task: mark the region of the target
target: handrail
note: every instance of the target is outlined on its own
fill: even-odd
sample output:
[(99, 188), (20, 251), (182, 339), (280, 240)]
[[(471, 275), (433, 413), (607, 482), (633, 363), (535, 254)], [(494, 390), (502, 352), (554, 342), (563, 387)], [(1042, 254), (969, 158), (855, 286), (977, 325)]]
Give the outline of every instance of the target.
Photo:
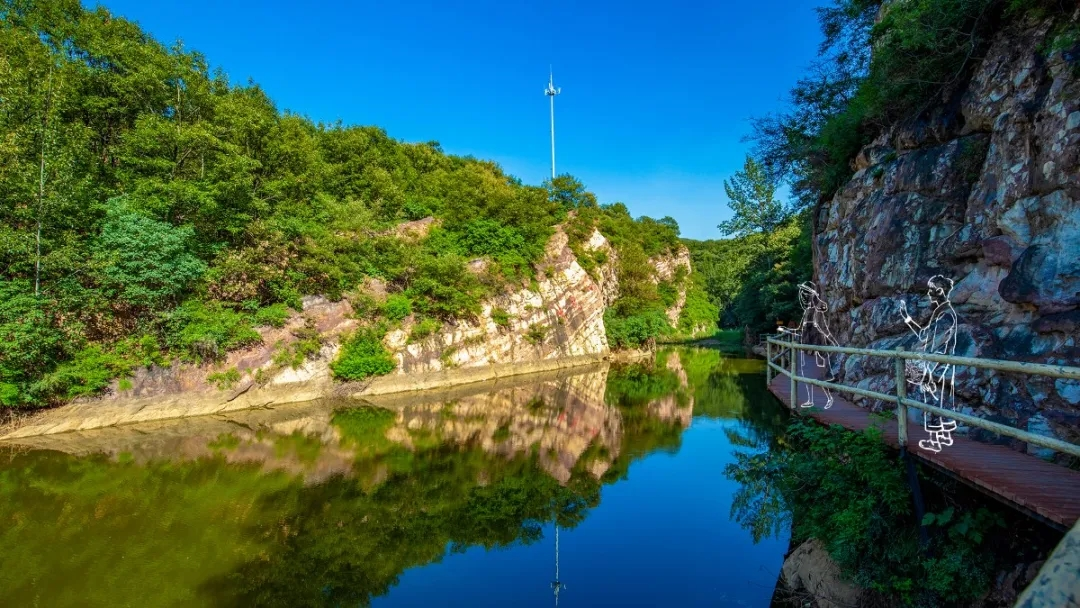
[[(771, 360), (767, 361), (767, 367), (789, 377), (794, 385), (799, 382), (879, 400), (899, 405), (897, 415), (900, 445), (905, 446), (907, 442), (906, 426), (907, 422), (906, 407), (911, 407), (1032, 444), (1080, 457), (1080, 446), (1051, 437), (1047, 437), (959, 412), (928, 404), (906, 397), (903, 364), (905, 360), (924, 360), (963, 366), (1027, 373), (1063, 378), (1080, 378), (1080, 368), (1052, 365), (1024, 363), (996, 360), (917, 353), (900, 349), (895, 351), (807, 345), (767, 338), (768, 344), (781, 347), (778, 356), (783, 353), (783, 349), (802, 350), (842, 353), (894, 358), (898, 385), (898, 396), (797, 375), (793, 364), (791, 370), (785, 369)], [(792, 389), (792, 407), (797, 396)]]
[(802, 344), (769, 338), (768, 342), (788, 348), (811, 351), (885, 357), (927, 361), (950, 364), (957, 366), (972, 367), (1010, 372), (1025, 373), (1070, 379), (1080, 380), (1080, 368), (1068, 366), (965, 357), (907, 351), (884, 350)]

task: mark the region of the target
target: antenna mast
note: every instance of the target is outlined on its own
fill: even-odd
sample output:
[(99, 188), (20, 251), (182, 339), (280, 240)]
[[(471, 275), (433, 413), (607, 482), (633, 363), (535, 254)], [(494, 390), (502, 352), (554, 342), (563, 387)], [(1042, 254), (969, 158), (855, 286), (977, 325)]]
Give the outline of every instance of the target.
[(555, 142), (554, 119), (554, 100), (555, 96), (561, 93), (561, 88), (554, 87), (553, 82), (553, 78), (551, 70), (549, 65), (549, 82), (547, 87), (544, 92), (550, 99), (550, 113), (551, 135), (551, 144), (552, 180), (556, 178), (555, 161)]

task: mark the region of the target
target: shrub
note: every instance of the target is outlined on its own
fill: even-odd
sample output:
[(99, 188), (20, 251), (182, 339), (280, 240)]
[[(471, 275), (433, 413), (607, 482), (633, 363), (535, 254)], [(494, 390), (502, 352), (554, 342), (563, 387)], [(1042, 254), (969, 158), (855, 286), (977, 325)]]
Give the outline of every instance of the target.
[(411, 329), (409, 337), (409, 342), (416, 342), (421, 341), (432, 335), (440, 330), (442, 326), (442, 322), (437, 319), (425, 317), (420, 319)]
[(758, 539), (782, 532), (790, 522), (795, 543), (811, 538), (820, 539), (844, 573), (860, 586), (886, 595), (907, 606), (939, 606), (972, 600), (988, 588), (995, 559), (985, 545), (991, 530), (1001, 524), (1001, 519), (982, 507), (959, 512), (952, 506), (926, 516), (923, 523), (932, 526), (931, 544), (926, 553), (921, 549), (903, 466), (882, 440), (876, 427), (861, 433), (850, 432), (837, 425), (826, 427), (809, 420), (792, 421), (785, 441), (765, 452), (736, 452), (736, 463), (726, 466), (725, 475), (741, 484), (733, 500), (732, 515)]
[(241, 378), (240, 372), (234, 367), (224, 371), (207, 375), (207, 380), (214, 385), (220, 390), (231, 390)]
[(525, 335), (525, 339), (532, 344), (537, 345), (541, 344), (546, 338), (548, 331), (548, 327), (541, 324), (533, 324), (528, 329)]
[(395, 322), (401, 321), (412, 312), (412, 305), (410, 300), (405, 294), (393, 294), (388, 297), (386, 301), (382, 306), (383, 315), (389, 320)]
[(660, 281), (657, 286), (657, 291), (661, 302), (665, 309), (674, 306), (677, 302), (679, 290), (673, 282), (665, 281)]
[(109, 297), (116, 298), (138, 307), (159, 308), (178, 297), (192, 281), (200, 277), (205, 270), (205, 265), (188, 249), (195, 232), (189, 227), (175, 227), (170, 224), (153, 219), (130, 208), (126, 198), (113, 198), (107, 203), (108, 210), (102, 231), (93, 247), (96, 264), (101, 267), (101, 277), (104, 293)]
[(491, 319), (497, 326), (504, 327), (508, 327), (510, 324), (510, 314), (504, 309), (495, 307), (491, 311)]
[(466, 270), (464, 258), (453, 254), (434, 256), (426, 256), (419, 263), (410, 286), (406, 293), (413, 301), (413, 310), (422, 314), (446, 320), (479, 314), (481, 298), (485, 295), (485, 291), (476, 276)]
[(371, 328), (363, 328), (344, 341), (337, 359), (330, 365), (335, 377), (343, 380), (358, 381), (372, 376), (385, 375), (395, 369), (395, 364), (389, 352), (382, 343), (381, 333)]
[(323, 341), (314, 320), (308, 317), (303, 326), (296, 329), (292, 332), (296, 340), (288, 345), (279, 345), (272, 359), (276, 365), (287, 366), (296, 369), (300, 367), (311, 357), (317, 354), (321, 349)]
[(189, 300), (170, 314), (169, 319), (170, 332), (169, 344), (178, 350), (182, 358), (198, 363), (219, 360), (229, 351), (259, 343), (262, 337), (253, 329), (247, 316), (214, 302), (204, 302)]
[(96, 394), (106, 388), (114, 377), (130, 373), (132, 367), (129, 361), (117, 354), (105, 351), (99, 345), (91, 345), (77, 352), (72, 360), (62, 363), (54, 370), (47, 374), (31, 388), (37, 394), (53, 395), (68, 399)]
[(269, 326), (279, 328), (284, 326), (290, 314), (289, 307), (281, 303), (277, 303), (258, 309), (254, 315), (254, 324), (260, 326)]
[(68, 340), (58, 328), (52, 313), (55, 303), (46, 298), (33, 296), (33, 285), (26, 281), (0, 281), (0, 343), (4, 344), (0, 351), (0, 404), (10, 407), (36, 404), (36, 398), (28, 391), (29, 385), (53, 369), (57, 363), (65, 359), (65, 344)]
[(609, 309), (605, 314), (604, 318), (606, 331), (609, 344), (612, 348), (619, 349), (639, 348), (657, 338), (670, 334), (672, 330), (664, 311), (655, 309), (647, 310), (625, 317), (618, 316), (613, 310)]

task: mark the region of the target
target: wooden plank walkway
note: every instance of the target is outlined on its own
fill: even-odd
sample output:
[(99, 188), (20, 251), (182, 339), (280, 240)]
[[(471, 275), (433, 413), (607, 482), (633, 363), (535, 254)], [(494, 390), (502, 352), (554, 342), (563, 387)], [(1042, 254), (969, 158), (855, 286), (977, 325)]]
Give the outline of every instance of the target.
[[(908, 421), (908, 453), (952, 475), (974, 487), (1022, 511), (1036, 514), (1062, 529), (1070, 529), (1080, 518), (1080, 473), (1004, 446), (977, 442), (954, 432), (952, 446), (944, 447), (938, 454), (918, 448), (918, 440), (929, 438), (922, 426), (922, 412), (909, 408), (918, 413), (918, 423)], [(893, 447), (899, 448), (897, 423), (894, 417), (884, 425), (865, 409), (853, 404), (844, 394), (833, 391), (834, 401), (830, 409), (823, 409), (826, 399), (821, 387), (813, 387), (815, 407), (799, 408), (801, 414), (809, 415), (825, 424), (838, 424), (850, 430), (862, 431), (875, 424), (880, 427), (885, 441)], [(785, 404), (790, 404), (790, 378), (779, 373), (769, 385), (769, 390)], [(806, 384), (799, 384), (797, 404), (806, 401)], [(818, 378), (816, 374), (805, 373), (810, 377)], [(816, 366), (808, 366), (810, 370), (817, 371)]]

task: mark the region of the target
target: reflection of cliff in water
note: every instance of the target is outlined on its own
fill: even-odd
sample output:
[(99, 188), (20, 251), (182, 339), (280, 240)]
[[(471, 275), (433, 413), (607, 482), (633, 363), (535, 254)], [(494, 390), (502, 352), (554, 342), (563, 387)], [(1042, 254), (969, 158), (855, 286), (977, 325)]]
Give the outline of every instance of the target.
[[(553, 521), (565, 530), (577, 526), (600, 501), (600, 486), (623, 478), (634, 460), (658, 450), (676, 450), (693, 414), (733, 418), (759, 415), (738, 391), (756, 386), (737, 377), (762, 380), (708, 351), (680, 349), (645, 365), (599, 366), (583, 373), (546, 375), (431, 394), (380, 398), (377, 402), (325, 401), (209, 417), (176, 420), (23, 439), (15, 449), (0, 448), (0, 521), (14, 523), (0, 529), (0, 605), (46, 605), (362, 605), (390, 590), (404, 570), (438, 561), (448, 553), (476, 546), (491, 548), (536, 542)], [(102, 585), (100, 581), (142, 581), (138, 584)]]
[[(258, 463), (264, 471), (279, 470), (303, 476), (307, 484), (322, 482), (334, 475), (353, 476), (359, 471), (372, 469), (364, 464), (396, 445), (413, 451), (434, 445), (466, 447), (507, 458), (518, 456), (536, 457), (539, 467), (563, 484), (577, 465), (599, 479), (620, 454), (624, 432), (622, 411), (606, 399), (609, 369), (602, 365), (585, 373), (536, 376), (517, 383), (472, 387), (425, 394), (408, 394), (377, 399), (378, 413), (368, 415), (371, 403), (352, 400), (329, 400), (207, 417), (154, 422), (21, 439), (15, 445), (81, 455), (104, 454), (114, 459), (144, 463), (157, 460), (190, 460), (211, 457), (230, 463)], [(690, 423), (691, 407), (677, 399), (673, 391), (686, 390), (684, 384), (664, 387), (672, 394), (654, 394), (647, 405), (650, 416), (681, 429)], [(650, 376), (651, 368), (634, 366), (631, 382)], [(613, 371), (617, 383), (626, 371)], [(373, 481), (386, 474), (375, 471)], [(357, 430), (356, 418), (370, 418), (361, 422)]]

